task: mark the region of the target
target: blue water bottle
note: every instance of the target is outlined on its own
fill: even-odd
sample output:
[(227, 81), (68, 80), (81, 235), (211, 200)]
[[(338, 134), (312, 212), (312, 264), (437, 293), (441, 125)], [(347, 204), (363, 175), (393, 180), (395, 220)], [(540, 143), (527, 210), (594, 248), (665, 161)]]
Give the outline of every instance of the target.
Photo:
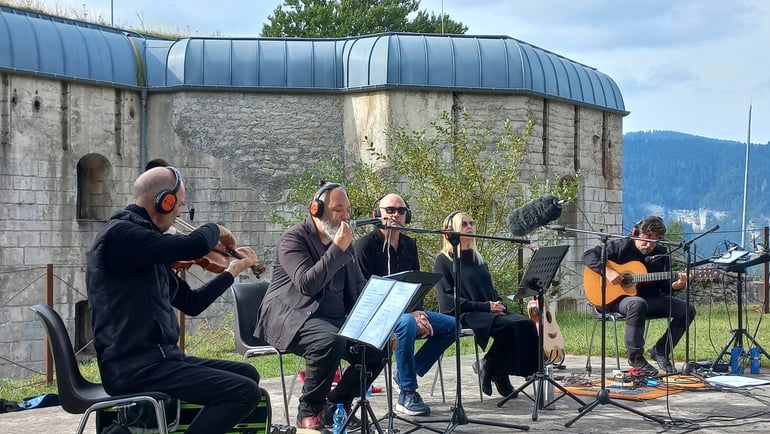
[(760, 373), (760, 352), (758, 347), (753, 347), (749, 349), (750, 361), (750, 373), (755, 375)]
[(347, 430), (342, 429), (345, 423), (347, 416), (346, 412), (342, 403), (338, 403), (333, 415), (333, 434), (347, 434)]
[(731, 356), (730, 360), (731, 372), (732, 375), (742, 375), (744, 371), (745, 355), (744, 351), (742, 347), (735, 347), (731, 349)]

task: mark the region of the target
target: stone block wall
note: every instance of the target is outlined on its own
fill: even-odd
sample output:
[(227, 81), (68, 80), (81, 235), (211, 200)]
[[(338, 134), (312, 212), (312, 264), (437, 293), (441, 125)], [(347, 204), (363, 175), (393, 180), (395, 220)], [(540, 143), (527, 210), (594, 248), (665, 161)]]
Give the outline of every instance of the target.
[[(371, 141), (377, 149), (387, 150), (387, 132), (403, 124), (414, 130), (425, 130), (444, 113), (461, 107), (469, 112), (471, 125), (500, 125), (508, 118), (521, 130), (530, 114), (537, 124), (528, 144), (523, 180), (544, 179), (555, 173), (573, 176), (578, 169), (583, 173), (583, 189), (578, 206), (584, 215), (573, 220), (579, 228), (619, 230), (621, 222), (622, 117), (595, 109), (524, 95), (412, 90), (381, 90), (357, 93), (301, 93), (210, 91), (149, 92), (146, 101), (146, 133), (141, 132), (142, 92), (5, 73), (0, 94), (0, 137), (7, 138), (0, 145), (0, 320), (0, 346), (9, 359), (27, 368), (0, 360), (0, 377), (29, 374), (28, 369), (42, 370), (43, 330), (27, 307), (44, 300), (45, 280), (41, 278), (46, 263), (54, 263), (54, 307), (61, 313), (74, 337), (76, 303), (85, 299), (84, 271), (87, 252), (103, 219), (78, 219), (78, 163), (102, 161), (105, 165), (104, 194), (94, 196), (95, 214), (106, 214), (131, 202), (133, 181), (140, 172), (144, 153), (146, 159), (163, 158), (181, 170), (187, 187), (187, 208), (195, 207), (194, 223), (212, 221), (227, 225), (237, 236), (240, 244), (254, 247), (262, 263), (269, 266), (282, 228), (270, 222), (271, 211), (292, 212), (296, 207), (285, 200), (290, 180), (320, 159), (353, 151), (366, 158), (364, 148)], [(187, 328), (194, 331), (202, 321), (220, 322), (233, 310), (226, 298), (199, 318), (187, 320)], [(574, 237), (569, 259), (574, 267), (583, 249), (596, 243), (584, 237)], [(191, 283), (208, 279), (207, 273), (192, 272)]]

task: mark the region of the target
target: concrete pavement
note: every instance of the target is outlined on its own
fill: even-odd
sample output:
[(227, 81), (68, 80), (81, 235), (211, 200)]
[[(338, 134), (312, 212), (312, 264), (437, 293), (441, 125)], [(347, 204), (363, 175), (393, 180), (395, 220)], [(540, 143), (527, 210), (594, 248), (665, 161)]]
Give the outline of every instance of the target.
[[(613, 400), (606, 404), (596, 404), (597, 396), (579, 396), (584, 403), (597, 405), (577, 419), (581, 405), (568, 396), (557, 401), (554, 410), (538, 409), (537, 421), (533, 421), (534, 403), (523, 394), (500, 407), (496, 405), (501, 399), (496, 393), (480, 402), (476, 377), (472, 370), (474, 356), (461, 356), (461, 371), (462, 409), (469, 423), (457, 425), (446, 422), (462, 413), (451, 409), (455, 399), (456, 381), (454, 357), (443, 361), (444, 381), (447, 401), (443, 404), (438, 383), (431, 397), (431, 385), (436, 367), (420, 380), (420, 393), (433, 410), (429, 417), (405, 418), (432, 422), (425, 423), (426, 429), (420, 429), (400, 419), (394, 419), (393, 426), (401, 431), (431, 432), (485, 433), (498, 433), (522, 431), (591, 433), (616, 432), (620, 433), (653, 432), (682, 432), (696, 429), (705, 433), (735, 432), (736, 427), (749, 431), (770, 432), (770, 386), (737, 389), (725, 388), (720, 389), (712, 388), (682, 392), (647, 401)], [(70, 433), (76, 430), (80, 416), (66, 413), (59, 406), (4, 414), (0, 414), (0, 433), (26, 434), (53, 433)], [(586, 356), (567, 356), (565, 363), (567, 369), (555, 371), (557, 378), (583, 378), (599, 382), (600, 359), (593, 357), (593, 374), (588, 378), (584, 372)], [(274, 424), (285, 423), (282, 404), (279, 378), (263, 380), (262, 386), (271, 394)], [(387, 414), (387, 400), (385, 391), (370, 397), (369, 401), (375, 415), (380, 418)], [(290, 419), (294, 423), (296, 417), (297, 399), (296, 390), (289, 407)], [(754, 377), (770, 381), (770, 369), (763, 367), (763, 374)], [(614, 366), (614, 359), (607, 358), (608, 374)], [(512, 378), (515, 388), (524, 383), (524, 379)], [(95, 433), (93, 416), (86, 432)], [(381, 376), (374, 384), (384, 388), (384, 380)], [(660, 423), (645, 419), (645, 414), (658, 419)], [(388, 419), (380, 421), (382, 428), (388, 427)], [(515, 428), (496, 426), (498, 424), (513, 424)], [(533, 388), (526, 388), (531, 397)], [(558, 382), (565, 385), (566, 379)], [(573, 422), (569, 428), (564, 425)]]

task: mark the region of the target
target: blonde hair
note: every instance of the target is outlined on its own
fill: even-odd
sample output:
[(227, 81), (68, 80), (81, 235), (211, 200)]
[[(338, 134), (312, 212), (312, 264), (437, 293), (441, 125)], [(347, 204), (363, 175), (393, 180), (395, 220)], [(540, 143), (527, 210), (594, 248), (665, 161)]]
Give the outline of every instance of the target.
[[(462, 226), (463, 216), (470, 218), (470, 215), (461, 211), (452, 211), (444, 220), (442, 229), (446, 231), (458, 232)], [(454, 250), (454, 247), (450, 241), (448, 235), (443, 238), (442, 253), (452, 260)], [(484, 263), (484, 259), (478, 250), (477, 250), (475, 238), (470, 238), (469, 245), (470, 249), (473, 251), (474, 257), (477, 263), (482, 264)]]

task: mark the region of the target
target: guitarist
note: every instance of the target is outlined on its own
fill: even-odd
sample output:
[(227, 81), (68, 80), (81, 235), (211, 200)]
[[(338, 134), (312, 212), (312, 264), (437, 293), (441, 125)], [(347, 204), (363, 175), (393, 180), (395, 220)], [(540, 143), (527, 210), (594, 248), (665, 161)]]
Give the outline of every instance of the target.
[[(626, 319), (625, 342), (629, 365), (651, 376), (655, 375), (659, 372), (644, 357), (644, 339), (645, 321), (649, 318), (671, 318), (669, 328), (646, 353), (654, 360), (666, 374), (676, 373), (671, 360), (672, 351), (687, 330), (696, 313), (694, 307), (671, 295), (672, 290), (682, 290), (686, 284), (687, 274), (681, 271), (675, 281), (661, 280), (637, 284), (636, 295), (624, 295), (607, 306), (608, 311), (621, 313)], [(645, 264), (648, 272), (670, 272), (670, 260), (666, 248), (653, 241), (664, 238), (666, 231), (666, 227), (661, 217), (649, 214), (637, 222), (632, 229), (631, 236), (642, 239), (625, 238), (608, 240), (606, 249), (607, 259), (622, 265), (630, 261), (638, 261)], [(603, 273), (601, 261), (601, 245), (585, 251), (582, 259), (585, 266), (599, 274)], [(608, 266), (604, 272), (607, 284), (620, 284), (623, 280), (623, 275)]]

